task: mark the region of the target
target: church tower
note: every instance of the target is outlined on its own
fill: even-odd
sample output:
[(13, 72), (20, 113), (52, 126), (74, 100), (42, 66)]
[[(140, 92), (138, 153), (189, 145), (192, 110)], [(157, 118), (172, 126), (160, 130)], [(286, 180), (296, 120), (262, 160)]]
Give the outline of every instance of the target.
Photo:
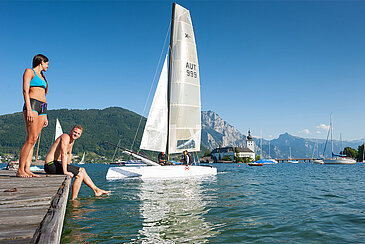
[(255, 152), (255, 142), (252, 138), (250, 129), (248, 132), (247, 141), (247, 148), (248, 148), (254, 152)]

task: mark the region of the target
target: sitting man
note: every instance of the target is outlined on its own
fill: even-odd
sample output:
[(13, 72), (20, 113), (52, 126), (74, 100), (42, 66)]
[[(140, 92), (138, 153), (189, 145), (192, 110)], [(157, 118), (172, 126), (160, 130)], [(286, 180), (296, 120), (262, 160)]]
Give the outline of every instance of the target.
[(183, 153), (181, 161), (182, 161), (184, 165), (192, 165), (194, 162), (191, 156), (186, 149), (185, 151), (184, 149)]
[(72, 165), (70, 165), (72, 157), (72, 150), (75, 140), (79, 138), (83, 131), (83, 127), (79, 125), (75, 125), (69, 134), (63, 134), (57, 138), (50, 148), (47, 154), (45, 161), (44, 169), (47, 174), (61, 174), (68, 175), (75, 178), (74, 182), (72, 186), (72, 190), (71, 199), (73, 200), (77, 198), (82, 182), (83, 182), (93, 190), (96, 196), (101, 196), (101, 195), (110, 193), (110, 191), (106, 191), (98, 188), (95, 185), (88, 175), (85, 169)]
[(161, 165), (166, 165), (167, 163), (167, 156), (164, 152), (160, 152), (158, 155), (158, 163)]

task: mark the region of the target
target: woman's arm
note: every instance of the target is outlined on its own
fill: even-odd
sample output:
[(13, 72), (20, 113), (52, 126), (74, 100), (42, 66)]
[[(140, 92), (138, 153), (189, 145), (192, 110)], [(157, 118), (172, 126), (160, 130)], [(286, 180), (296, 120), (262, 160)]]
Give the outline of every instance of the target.
[(30, 82), (33, 78), (34, 77), (34, 73), (32, 69), (27, 68), (24, 73), (23, 78), (23, 95), (27, 113), (26, 119), (27, 117), (27, 122), (31, 123), (34, 119), (34, 114), (31, 108), (29, 93), (30, 89)]

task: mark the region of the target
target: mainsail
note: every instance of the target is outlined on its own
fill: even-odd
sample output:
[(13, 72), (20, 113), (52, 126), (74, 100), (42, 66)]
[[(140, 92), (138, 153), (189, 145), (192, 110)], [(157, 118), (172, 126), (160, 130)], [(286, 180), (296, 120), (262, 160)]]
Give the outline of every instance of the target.
[(201, 117), (200, 82), (199, 67), (194, 33), (190, 13), (188, 10), (175, 3), (175, 8), (174, 19), (172, 29), (173, 30), (170, 47), (171, 48), (170, 87), (169, 120), (169, 132), (168, 153), (179, 153), (186, 149), (189, 151), (200, 151), (201, 129)]
[(192, 23), (189, 11), (177, 4), (174, 4), (173, 21), (171, 31), (169, 77), (167, 66), (167, 56), (165, 61), (147, 121), (141, 143), (140, 148), (155, 151), (168, 151), (168, 153), (179, 153), (185, 150), (192, 151), (200, 151), (201, 127), (200, 78), (196, 46)]

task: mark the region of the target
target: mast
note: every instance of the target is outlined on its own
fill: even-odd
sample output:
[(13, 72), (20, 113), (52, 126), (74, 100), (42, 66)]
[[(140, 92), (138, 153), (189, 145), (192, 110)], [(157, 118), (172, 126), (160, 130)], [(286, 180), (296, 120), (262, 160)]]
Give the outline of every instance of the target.
[(332, 152), (331, 157), (333, 157), (333, 132), (332, 117), (332, 112), (330, 115), (330, 123), (331, 137), (331, 154)]
[(173, 3), (172, 11), (171, 28), (170, 38), (169, 51), (169, 61), (168, 74), (167, 101), (168, 107), (167, 112), (168, 110), (167, 117), (167, 131), (166, 150), (166, 154), (169, 158), (169, 136), (170, 124), (169, 126), (170, 118), (170, 88), (171, 78), (172, 74), (171, 73), (172, 63), (172, 59), (173, 39), (174, 28), (175, 16), (175, 9), (176, 3)]

